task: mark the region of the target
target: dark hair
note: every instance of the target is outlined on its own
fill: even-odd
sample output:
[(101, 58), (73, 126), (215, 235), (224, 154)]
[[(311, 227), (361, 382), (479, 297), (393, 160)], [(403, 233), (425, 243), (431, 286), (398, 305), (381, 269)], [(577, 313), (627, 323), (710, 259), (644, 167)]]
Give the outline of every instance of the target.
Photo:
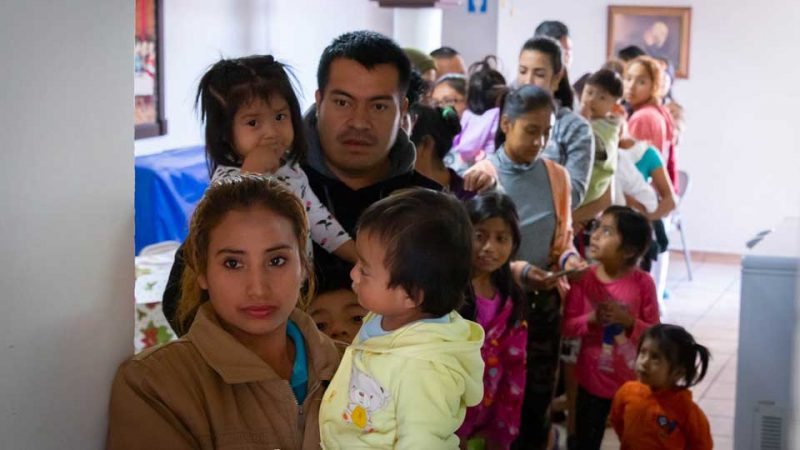
[(424, 98), (431, 88), (431, 84), (422, 78), (420, 73), (415, 69), (410, 72), (409, 85), (406, 94), (406, 98), (408, 101), (409, 109), (420, 102), (421, 99)]
[(549, 109), (552, 113), (556, 108), (553, 98), (548, 91), (534, 85), (525, 85), (507, 92), (501, 98), (502, 109), (501, 110), (501, 119), (498, 123), (498, 128), (495, 137), (495, 147), (498, 148), (505, 143), (506, 137), (500, 125), (502, 122), (502, 116), (506, 116), (512, 121), (525, 114), (545, 108)]
[(411, 140), (418, 148), (421, 144), (423, 139), (428, 135), (434, 142), (434, 147), (435, 153), (439, 159), (443, 159), (452, 147), (454, 137), (461, 132), (461, 127), (457, 112), (451, 107), (446, 108), (434, 107), (426, 105), (415, 105), (411, 110), (413, 126), (410, 137)]
[(460, 55), (457, 51), (450, 47), (444, 46), (430, 52), (430, 56), (434, 58), (450, 58)]
[[(507, 298), (511, 299), (513, 306), (512, 313), (509, 318), (510, 326), (524, 318), (525, 295), (512, 276), (510, 261), (514, 260), (521, 243), (521, 234), (519, 226), (519, 217), (513, 200), (507, 195), (499, 192), (490, 191), (479, 195), (467, 201), (465, 205), (471, 221), (474, 226), (484, 221), (494, 218), (500, 218), (509, 226), (512, 236), (512, 249), (508, 260), (497, 270), (491, 274), (491, 281), (494, 287), (499, 291), (502, 302), (498, 309), (502, 309)], [(476, 307), (474, 299), (470, 296), (460, 311), (464, 317), (470, 320), (476, 320)]]
[(640, 56), (646, 56), (647, 54), (645, 50), (638, 46), (634, 45), (630, 45), (619, 50), (617, 54), (618, 58), (625, 62), (629, 61)]
[(236, 59), (222, 59), (215, 64), (204, 74), (199, 83), (195, 101), (195, 108), (199, 110), (201, 121), (205, 122), (205, 140), (206, 156), (209, 173), (212, 175), (218, 165), (241, 166), (242, 160), (237, 154), (233, 143), (232, 128), (234, 117), (239, 108), (255, 100), (267, 102), (275, 95), (283, 97), (288, 104), (294, 137), (288, 156), (288, 161), (303, 161), (307, 146), (299, 103), (293, 87), (288, 66), (277, 61), (270, 55), (255, 55)]
[(467, 93), (467, 79), (464, 75), (460, 74), (452, 73), (441, 76), (434, 84), (433, 87), (434, 90), (439, 84), (446, 84), (456, 91), (460, 94), (466, 97)]
[(624, 75), (625, 67), (625, 62), (620, 59), (616, 58), (612, 58), (605, 62), (601, 67), (601, 69), (605, 69), (610, 70), (614, 72), (621, 77)]
[(349, 275), (349, 270), (342, 267), (333, 267), (323, 272), (316, 272), (316, 282), (315, 284), (316, 290), (314, 297), (328, 292), (343, 290), (352, 290), (352, 281)]
[(641, 337), (639, 343), (639, 351), (645, 339), (654, 341), (658, 349), (666, 358), (672, 371), (678, 369), (683, 371), (683, 382), (680, 387), (688, 388), (700, 382), (706, 375), (711, 355), (707, 347), (697, 343), (692, 335), (681, 326), (669, 324), (658, 324), (646, 330)]
[(567, 26), (563, 23), (559, 21), (552, 20), (550, 21), (543, 21), (537, 26), (534, 33), (534, 37), (546, 36), (558, 40), (564, 37), (569, 37), (569, 31)]
[(468, 71), (467, 105), (469, 110), (476, 114), (480, 115), (488, 110), (498, 106), (498, 98), (505, 87), (506, 81), (502, 74), (495, 69), (497, 60), (495, 56), (489, 55), (481, 61), (471, 64)]
[(634, 266), (638, 261), (647, 251), (652, 240), (652, 228), (650, 222), (644, 215), (629, 207), (614, 205), (603, 211), (602, 216), (610, 215), (614, 218), (617, 230), (621, 237), (621, 241), (620, 248), (633, 254), (625, 259), (624, 263), (628, 266)]
[(621, 98), (623, 94), (623, 84), (619, 75), (612, 71), (607, 69), (601, 69), (593, 74), (587, 79), (586, 84), (601, 88), (607, 92), (612, 96), (616, 98)]
[(369, 233), (384, 243), (386, 248), (384, 263), (390, 275), (388, 288), (402, 287), (423, 312), (439, 317), (460, 308), (470, 281), (472, 250), (472, 227), (464, 206), (454, 196), (424, 188), (415, 188), (398, 191), (386, 198), (375, 203), (362, 213), (357, 226), (358, 234)]
[(590, 73), (586, 73), (575, 81), (572, 86), (574, 91), (577, 95), (580, 100), (583, 90), (585, 86), (587, 81), (592, 74)]
[(404, 97), (408, 89), (411, 70), (411, 62), (401, 48), (391, 39), (379, 33), (368, 31), (355, 31), (343, 34), (334, 39), (330, 45), (325, 48), (320, 59), (317, 72), (318, 88), (322, 96), (329, 81), (330, 67), (333, 61), (338, 58), (347, 58), (355, 61), (369, 70), (380, 64), (391, 64), (398, 70), (398, 89)]
[(563, 75), (557, 89), (553, 94), (553, 97), (560, 102), (561, 106), (566, 107), (571, 109), (574, 102), (574, 94), (571, 87), (567, 71), (563, 64), (562, 52), (562, 48), (559, 42), (550, 37), (545, 36), (541, 36), (527, 40), (524, 44), (521, 51), (538, 51), (549, 56), (554, 73), (557, 74), (563, 71)]

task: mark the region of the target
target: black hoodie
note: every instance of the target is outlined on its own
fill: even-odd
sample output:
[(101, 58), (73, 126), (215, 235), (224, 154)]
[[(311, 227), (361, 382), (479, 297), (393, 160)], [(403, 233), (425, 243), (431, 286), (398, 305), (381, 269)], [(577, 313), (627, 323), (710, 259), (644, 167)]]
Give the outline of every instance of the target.
[[(389, 195), (395, 190), (414, 187), (422, 187), (438, 190), (442, 189), (440, 185), (415, 171), (414, 166), (416, 151), (414, 145), (403, 130), (398, 131), (397, 138), (389, 153), (390, 171), (387, 178), (372, 185), (356, 190), (350, 188), (336, 178), (326, 165), (320, 145), (315, 108), (313, 106), (305, 115), (306, 134), (309, 147), (304, 161), (301, 165), (308, 178), (311, 189), (353, 239), (355, 236), (355, 226), (362, 212), (374, 203)], [(343, 269), (349, 270), (350, 265), (324, 250), (315, 243), (314, 248), (315, 269), (319, 278), (335, 269), (339, 271)]]
[[(358, 219), (362, 212), (371, 205), (399, 189), (415, 187), (423, 187), (438, 190), (442, 189), (440, 185), (416, 172), (414, 166), (416, 151), (405, 132), (399, 130), (396, 140), (389, 153), (390, 171), (388, 178), (369, 186), (354, 191), (337, 179), (330, 171), (325, 163), (320, 147), (315, 108), (312, 106), (304, 118), (306, 134), (309, 148), (301, 165), (308, 178), (311, 189), (353, 239), (355, 228)], [(162, 301), (163, 312), (172, 327), (176, 330), (175, 316), (180, 295), (180, 282), (184, 267), (182, 245), (176, 254)], [(350, 264), (329, 253), (314, 242), (314, 255), (315, 271), (318, 278), (330, 273), (340, 273), (351, 270)]]

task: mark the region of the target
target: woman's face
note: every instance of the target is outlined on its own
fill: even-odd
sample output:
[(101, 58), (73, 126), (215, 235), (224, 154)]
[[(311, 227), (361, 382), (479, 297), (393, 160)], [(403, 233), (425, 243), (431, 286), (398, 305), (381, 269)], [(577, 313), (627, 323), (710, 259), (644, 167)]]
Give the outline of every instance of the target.
[(555, 92), (563, 75), (562, 73), (555, 73), (550, 56), (542, 52), (534, 50), (523, 50), (520, 54), (518, 67), (517, 82), (519, 86), (531, 84), (541, 88), (551, 93)]
[(654, 83), (649, 73), (643, 65), (639, 63), (631, 63), (626, 69), (623, 81), (624, 91), (624, 98), (634, 109), (653, 100), (653, 91)]
[(460, 119), (467, 106), (466, 103), (466, 98), (456, 90), (451, 87), (447, 82), (443, 82), (435, 87), (431, 95), (433, 105), (442, 108), (453, 107), (456, 111)]
[(512, 120), (505, 114), (501, 119), (501, 128), (506, 135), (506, 139), (504, 144), (505, 152), (512, 161), (518, 164), (530, 164), (535, 160), (546, 145), (549, 137), (553, 121), (553, 115), (550, 108), (545, 107), (523, 114)]
[(285, 333), (285, 327), (289, 316), (297, 304), (305, 275), (299, 251), (298, 240), (290, 220), (262, 206), (247, 209), (230, 211), (210, 233), (206, 273), (198, 277), (199, 286), (208, 291), (210, 301), (224, 328), (240, 341), (244, 342), (275, 333)]

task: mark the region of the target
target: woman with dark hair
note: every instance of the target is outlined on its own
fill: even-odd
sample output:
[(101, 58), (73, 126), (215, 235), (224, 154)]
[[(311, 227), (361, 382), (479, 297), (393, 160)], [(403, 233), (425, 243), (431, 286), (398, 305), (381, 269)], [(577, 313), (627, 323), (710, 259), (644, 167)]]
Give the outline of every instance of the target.
[(435, 82), (431, 94), (431, 105), (443, 108), (452, 107), (457, 113), (460, 120), (467, 107), (467, 79), (465, 75), (452, 73), (443, 76)]
[(464, 181), (454, 170), (446, 167), (443, 159), (451, 149), (454, 137), (462, 130), (456, 112), (452, 107), (442, 108), (423, 105), (415, 105), (410, 113), (413, 122), (413, 126), (410, 138), (416, 147), (417, 155), (415, 162), (415, 170), (421, 174), (435, 181), (444, 187), (444, 190), (450, 192), (458, 198), (464, 200), (474, 197), (475, 193), (465, 190)]
[(452, 164), (456, 171), (461, 171), (495, 151), (494, 141), (499, 119), (498, 99), (505, 89), (506, 81), (502, 74), (495, 69), (497, 59), (493, 56), (487, 56), (485, 59), (470, 66), (469, 71), (467, 94), (467, 109), (461, 117), (462, 132), (453, 140), (453, 154), (458, 157)]
[(527, 40), (520, 51), (517, 78), (518, 85), (532, 84), (552, 94), (558, 104), (551, 138), (542, 156), (563, 165), (569, 174), (571, 189), (571, 207), (575, 209), (581, 205), (585, 196), (594, 158), (594, 142), (592, 130), (588, 122), (573, 111), (574, 96), (562, 58), (562, 50), (559, 42), (547, 37), (538, 37)]

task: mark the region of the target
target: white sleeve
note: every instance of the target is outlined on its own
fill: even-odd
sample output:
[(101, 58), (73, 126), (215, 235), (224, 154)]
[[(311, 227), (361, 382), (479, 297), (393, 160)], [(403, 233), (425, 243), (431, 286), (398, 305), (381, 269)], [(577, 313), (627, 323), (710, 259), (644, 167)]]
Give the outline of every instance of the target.
[(308, 178), (302, 169), (296, 164), (284, 164), (275, 172), (274, 176), (288, 187), (302, 202), (307, 212), (311, 236), (312, 240), (327, 251), (332, 253), (351, 238), (323, 204), (319, 200), (309, 186)]
[[(651, 185), (647, 183), (629, 157), (621, 151), (619, 154), (618, 165), (615, 174), (615, 180), (623, 193), (631, 196), (644, 206), (647, 211), (651, 212), (655, 211), (658, 205), (658, 199), (655, 191)], [(624, 205), (624, 196), (620, 200)]]

